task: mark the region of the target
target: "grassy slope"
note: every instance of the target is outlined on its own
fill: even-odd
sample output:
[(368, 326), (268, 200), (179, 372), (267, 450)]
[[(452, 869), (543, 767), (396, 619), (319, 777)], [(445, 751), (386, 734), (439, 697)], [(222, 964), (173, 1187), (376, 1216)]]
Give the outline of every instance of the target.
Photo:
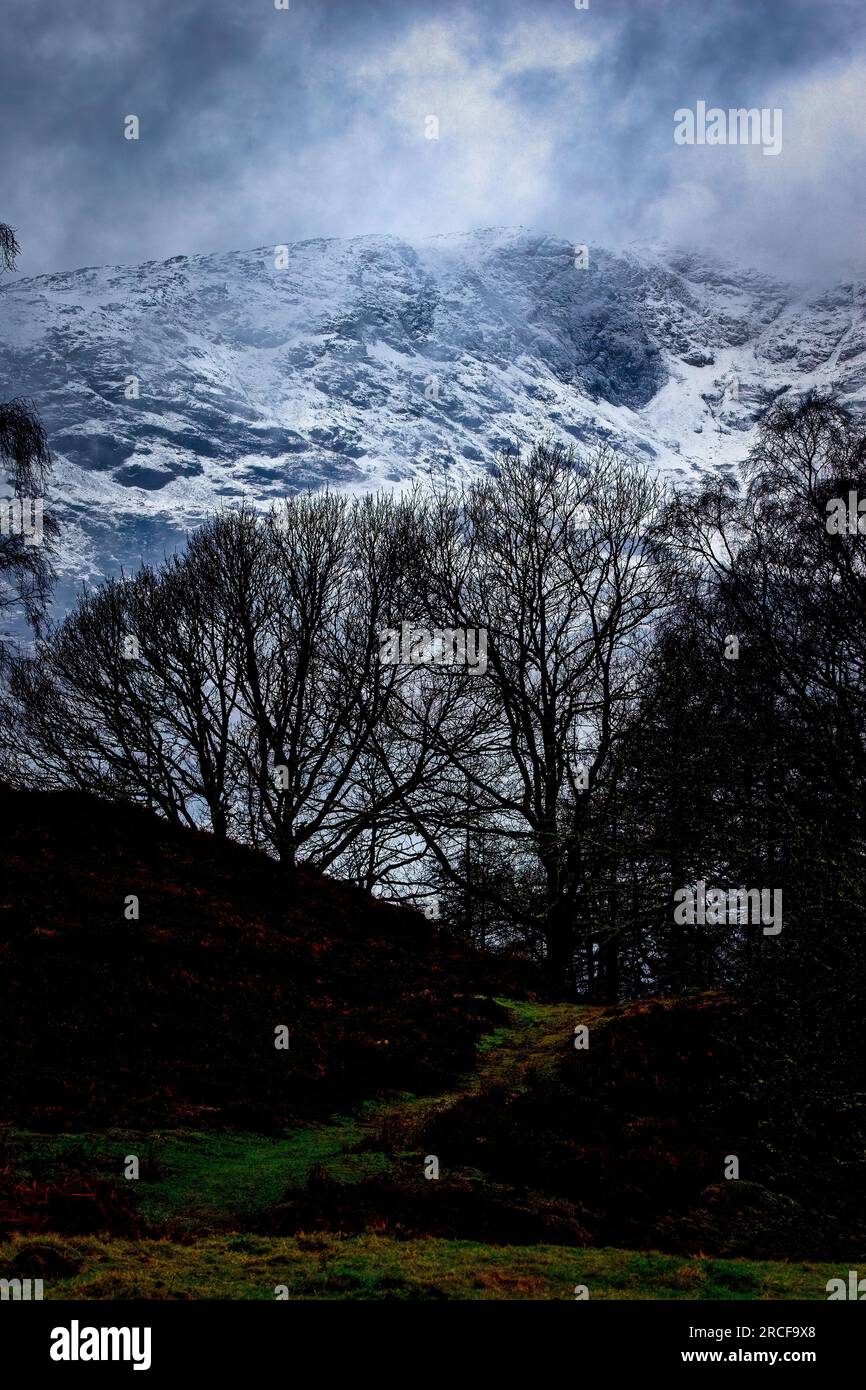
[[(409, 1299), (573, 1300), (578, 1283), (587, 1286), (590, 1298), (670, 1300), (826, 1299), (826, 1281), (833, 1276), (847, 1277), (847, 1269), (825, 1264), (726, 1261), (604, 1249), (570, 1250), (560, 1246), (484, 1246), (473, 1242), (430, 1239), (403, 1241), (371, 1234), (356, 1237), (324, 1236), (269, 1238), (245, 1235), (208, 1236), (190, 1245), (166, 1241), (134, 1241), (52, 1237), (38, 1243), (79, 1266), (62, 1277), (46, 1277), (46, 1298), (107, 1299), (275, 1299), (277, 1286), (286, 1286), (290, 1299)], [(4, 1268), (9, 1269), (21, 1239), (2, 1249)]]
[(158, 1134), (119, 1130), (77, 1135), (6, 1134), (6, 1148), (24, 1170), (51, 1177), (77, 1168), (118, 1178), (125, 1155), (135, 1153), (146, 1162), (136, 1192), (142, 1218), (165, 1237), (131, 1241), (93, 1236), (18, 1235), (0, 1246), (0, 1268), (7, 1272), (44, 1274), (48, 1298), (274, 1298), (276, 1285), (285, 1285), (292, 1299), (573, 1299), (575, 1285), (586, 1284), (591, 1298), (700, 1299), (826, 1299), (826, 1280), (845, 1271), (828, 1264), (753, 1262), (557, 1246), (490, 1246), (462, 1240), (423, 1239), (399, 1240), (379, 1231), (353, 1236), (326, 1233), (277, 1238), (243, 1233), (291, 1189), (302, 1189), (312, 1167), (344, 1182), (387, 1172), (392, 1163), (414, 1152), (414, 1141), (428, 1118), (491, 1080), (517, 1091), (569, 1048), (575, 1022), (603, 1023), (603, 1011), (511, 1002), (509, 1024), (485, 1036), (479, 1048), (477, 1069), (455, 1092), (365, 1105), (355, 1115), (297, 1129), (279, 1138), (231, 1132), (169, 1130)]
[(42, 1177), (56, 1177), (78, 1166), (104, 1177), (118, 1176), (126, 1155), (137, 1155), (147, 1176), (136, 1192), (142, 1217), (149, 1223), (172, 1222), (172, 1228), (202, 1234), (221, 1229), (235, 1229), (268, 1211), (288, 1188), (302, 1188), (313, 1164), (342, 1182), (388, 1171), (393, 1157), (411, 1147), (414, 1134), (431, 1114), (492, 1079), (518, 1089), (527, 1068), (551, 1065), (578, 1018), (601, 1011), (502, 1000), (511, 1010), (511, 1023), (486, 1035), (479, 1046), (477, 1070), (465, 1079), (457, 1091), (419, 1098), (408, 1094), (395, 1101), (366, 1104), (353, 1116), (336, 1116), (328, 1124), (312, 1124), (278, 1137), (228, 1131), (170, 1130), (154, 1133), (115, 1129), (97, 1133), (44, 1135), (32, 1132), (7, 1132), (6, 1145), (26, 1172), (37, 1166)]

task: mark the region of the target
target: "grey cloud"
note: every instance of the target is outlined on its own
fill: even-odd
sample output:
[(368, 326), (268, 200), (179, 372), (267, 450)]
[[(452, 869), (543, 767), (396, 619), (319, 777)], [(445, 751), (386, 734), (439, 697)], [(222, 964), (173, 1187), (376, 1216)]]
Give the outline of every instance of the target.
[[(431, 5), (428, 0), (291, 0), (290, 11), (276, 11), (270, 0), (85, 0), (66, 6), (51, 0), (5, 0), (0, 82), (3, 141), (2, 218), (15, 224), (24, 248), (21, 273), (370, 232), (416, 237), (495, 223), (522, 223), (577, 240), (616, 244), (659, 236), (708, 242), (795, 276), (846, 274), (860, 256), (859, 195), (866, 166), (863, 6), (856, 0), (716, 0), (592, 0), (589, 11), (577, 11), (569, 0), (459, 0)], [(672, 143), (673, 111), (700, 99), (723, 106), (782, 105), (785, 147), (779, 161), (760, 160), (760, 151), (676, 149)], [(140, 142), (123, 140), (123, 117), (132, 112), (141, 118)], [(440, 140), (424, 140), (424, 115), (440, 117)]]

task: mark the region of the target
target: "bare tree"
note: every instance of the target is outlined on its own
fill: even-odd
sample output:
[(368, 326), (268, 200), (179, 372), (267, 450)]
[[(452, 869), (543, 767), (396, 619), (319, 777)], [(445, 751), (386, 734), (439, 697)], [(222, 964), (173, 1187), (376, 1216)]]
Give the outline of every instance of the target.
[(0, 223), (0, 263), (5, 270), (12, 270), (20, 253), (20, 247), (13, 228), (6, 224)]
[[(202, 823), (273, 852), (289, 867), (306, 860), (388, 896), (424, 903), (442, 887), (460, 907), (468, 937), (495, 931), (543, 946), (552, 989), (573, 991), (575, 952), (583, 946), (587, 978), (602, 974), (615, 991), (617, 955), (614, 889), (610, 922), (587, 922), (585, 912), (598, 824), (588, 814), (593, 799), (612, 796), (616, 745), (635, 705), (652, 621), (664, 602), (665, 582), (653, 532), (664, 493), (658, 482), (604, 450), (583, 466), (560, 449), (541, 446), (526, 460), (505, 458), (497, 476), (428, 497), (302, 495), (262, 516), (246, 506), (218, 515), (191, 537), (185, 555), (89, 594), (32, 656), (17, 661), (11, 681), (34, 780), (63, 783), (139, 800), (183, 824)], [(382, 658), (382, 634), (402, 627), (485, 631), (487, 668)]]
[[(541, 445), (524, 461), (517, 455), (504, 458), (496, 476), (471, 484), (462, 494), (440, 493), (431, 520), (431, 604), (462, 625), (487, 628), (487, 675), (464, 693), (474, 707), (473, 728), (483, 734), (470, 745), (447, 750), (463, 788), (464, 816), (484, 817), (488, 833), (505, 841), (524, 879), (534, 866), (540, 874), (541, 894), (532, 904), (503, 901), (494, 886), (486, 890), (527, 929), (542, 936), (551, 989), (573, 993), (580, 901), (585, 885), (588, 805), (609, 772), (617, 740), (638, 692), (652, 618), (665, 603), (665, 582), (654, 539), (665, 491), (656, 478), (602, 449), (583, 466), (558, 446)], [(417, 824), (444, 872), (459, 876), (453, 857), (419, 817)], [(615, 976), (615, 934), (605, 936), (608, 974)], [(597, 936), (590, 930), (583, 943), (591, 975)]]

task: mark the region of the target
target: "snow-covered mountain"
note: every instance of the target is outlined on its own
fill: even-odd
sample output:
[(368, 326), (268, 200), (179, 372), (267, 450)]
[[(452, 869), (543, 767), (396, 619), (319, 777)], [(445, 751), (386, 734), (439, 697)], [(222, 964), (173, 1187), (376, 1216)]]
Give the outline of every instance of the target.
[(866, 283), (846, 284), (810, 296), (756, 271), (725, 265), (703, 254), (641, 245), (618, 255), (590, 247), (588, 268), (577, 268), (571, 244), (521, 229), (492, 229), (411, 244), (390, 236), (307, 241), (290, 246), (55, 274), (13, 281), (0, 288), (0, 397), (33, 396), (47, 425), (56, 465), (54, 489), (65, 531), (64, 566), (69, 582), (157, 558), (221, 501), (246, 495), (263, 503), (310, 484), (369, 489), (443, 471), (472, 472), (492, 461), (498, 450), (546, 436), (588, 447), (602, 438), (664, 470), (688, 477), (701, 470), (734, 467), (744, 457), (756, 417), (780, 393), (833, 383), (855, 408), (866, 410)]

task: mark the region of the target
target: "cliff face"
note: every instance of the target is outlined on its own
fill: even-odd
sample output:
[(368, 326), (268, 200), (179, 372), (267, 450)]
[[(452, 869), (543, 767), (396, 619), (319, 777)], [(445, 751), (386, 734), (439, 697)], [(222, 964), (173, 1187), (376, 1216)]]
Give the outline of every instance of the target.
[(672, 248), (640, 247), (619, 255), (590, 247), (587, 269), (576, 269), (573, 245), (521, 229), (493, 229), (410, 244), (391, 237), (361, 237), (36, 277), (0, 287), (0, 397), (32, 395), (45, 419), (57, 464), (54, 494), (64, 526), (64, 572), (68, 583), (162, 557), (209, 509), (244, 494), (262, 504), (310, 484), (365, 489), (485, 468), (502, 447), (523, 445), (543, 435), (588, 448), (605, 439), (650, 464), (685, 479), (704, 469), (732, 469), (744, 458), (756, 417), (780, 393), (833, 384), (856, 410), (866, 405), (866, 285), (848, 284), (811, 296), (760, 274)]

